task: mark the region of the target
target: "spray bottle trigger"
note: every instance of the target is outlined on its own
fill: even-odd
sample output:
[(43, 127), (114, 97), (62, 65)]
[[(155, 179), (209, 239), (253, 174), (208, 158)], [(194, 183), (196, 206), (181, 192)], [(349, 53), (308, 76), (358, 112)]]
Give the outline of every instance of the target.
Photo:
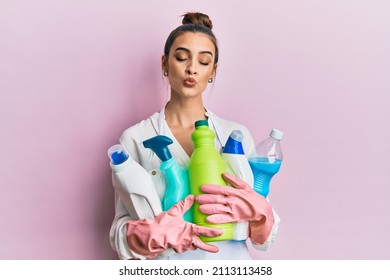
[(143, 142), (144, 147), (152, 150), (158, 156), (160, 160), (164, 162), (167, 161), (172, 158), (172, 156), (168, 148), (168, 145), (172, 144), (174, 142), (169, 137), (161, 135), (157, 135), (157, 136), (151, 138), (144, 141)]

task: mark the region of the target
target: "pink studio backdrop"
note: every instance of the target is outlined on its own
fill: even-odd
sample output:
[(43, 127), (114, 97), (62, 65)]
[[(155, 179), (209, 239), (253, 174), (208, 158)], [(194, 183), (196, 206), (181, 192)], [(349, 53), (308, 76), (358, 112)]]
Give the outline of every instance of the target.
[(114, 211), (114, 199), (106, 151), (110, 145), (115, 144), (124, 129), (161, 108), (168, 98), (168, 88), (161, 73), (160, 60), (164, 42), (170, 31), (180, 24), (180, 15), (187, 11), (203, 11), (212, 17), (221, 51), (216, 83), (205, 94), (205, 101), (209, 109), (224, 117), (243, 123), (251, 130), (256, 142), (266, 137), (271, 128), (279, 128), (286, 134), (282, 144), (285, 160), (279, 173), (272, 182), (270, 200), (282, 219), (279, 235), (273, 247), (267, 252), (252, 251), (257, 259), (390, 259), (390, 176), (388, 171), (390, 152), (390, 32), (389, 1), (381, 1), (198, 1), (194, 4), (185, 4), (181, 1), (9, 1), (0, 3), (0, 185), (0, 259), (114, 259), (118, 256), (110, 249), (108, 234)]

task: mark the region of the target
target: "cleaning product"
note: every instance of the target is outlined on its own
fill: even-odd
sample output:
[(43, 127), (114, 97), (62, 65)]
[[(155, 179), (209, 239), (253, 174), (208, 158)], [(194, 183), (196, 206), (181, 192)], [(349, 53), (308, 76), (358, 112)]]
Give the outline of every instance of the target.
[[(207, 120), (200, 120), (195, 122), (195, 130), (191, 136), (194, 146), (194, 151), (189, 162), (188, 170), (191, 193), (196, 196), (202, 193), (200, 189), (201, 186), (207, 184), (214, 184), (228, 187), (221, 174), (227, 172), (227, 165), (215, 147), (214, 141), (215, 135), (214, 131), (209, 128)], [(207, 215), (203, 213), (199, 210), (199, 203), (195, 202), (193, 206), (193, 215), (194, 223), (198, 225), (223, 229), (224, 233), (220, 236), (214, 237), (199, 236), (201, 240), (206, 242), (227, 240), (231, 240), (233, 237), (234, 228), (232, 223), (218, 224), (213, 224), (206, 222)]]
[[(163, 212), (162, 211), (161, 202), (159, 198), (150, 174), (129, 155), (121, 144), (117, 144), (110, 147), (108, 151), (108, 155), (110, 159), (110, 164), (112, 171), (112, 179), (113, 185), (119, 196), (132, 218), (137, 219), (148, 219), (153, 218)], [(172, 248), (168, 248), (161, 253), (162, 256), (170, 256), (175, 253)]]
[[(228, 166), (228, 172), (246, 182), (253, 188), (253, 184), (254, 180), (253, 173), (249, 164), (248, 160), (245, 155), (243, 147), (242, 142), (244, 136), (241, 130), (235, 130), (231, 132), (231, 133), (223, 149), (221, 156), (226, 162)], [(233, 223), (234, 233), (233, 240), (246, 240), (248, 237), (248, 222), (241, 222), (239, 223)]]
[[(172, 156), (167, 146), (173, 143), (173, 142), (168, 136), (159, 135), (144, 141), (143, 144), (145, 148), (150, 148), (159, 158), (162, 162), (160, 166), (160, 170), (163, 171), (166, 184), (165, 192), (162, 203), (163, 211), (167, 211), (175, 204), (183, 199), (190, 194), (187, 170), (182, 168)], [(192, 222), (192, 215), (191, 211), (187, 211), (184, 215), (184, 219), (188, 222)]]
[(283, 132), (276, 129), (272, 129), (269, 135), (269, 137), (264, 140), (256, 147), (256, 151), (250, 155), (249, 159), (249, 163), (253, 172), (254, 176), (254, 190), (265, 197), (269, 194), (269, 188), (270, 182), (273, 176), (279, 171), (283, 158), (280, 142), (283, 137)]
[(243, 147), (242, 142), (244, 136), (241, 130), (235, 130), (231, 132), (231, 133), (223, 149), (222, 154), (222, 158), (227, 162), (229, 171), (230, 169), (233, 173), (233, 175), (241, 179), (249, 184), (253, 189), (253, 182), (254, 180), (253, 173), (249, 164), (248, 160), (245, 155)]
[(110, 160), (110, 165), (112, 169), (112, 177), (113, 185), (131, 216), (136, 219), (153, 218), (162, 212), (161, 202), (157, 193), (150, 174), (129, 155), (121, 144), (116, 144), (109, 148), (108, 153)]

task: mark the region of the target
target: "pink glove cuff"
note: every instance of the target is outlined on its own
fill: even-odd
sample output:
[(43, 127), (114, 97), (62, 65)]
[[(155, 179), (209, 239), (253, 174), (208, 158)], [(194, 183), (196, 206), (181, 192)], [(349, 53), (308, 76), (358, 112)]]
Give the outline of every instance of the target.
[[(127, 240), (130, 248), (135, 252), (148, 258), (154, 258), (164, 251), (168, 248), (173, 248), (176, 253), (182, 253), (188, 250), (194, 250), (200, 247), (204, 247), (212, 252), (217, 252), (218, 248), (200, 244), (201, 242), (196, 235), (194, 225), (190, 223), (183, 223), (179, 226), (174, 225), (170, 226), (155, 226), (155, 222), (151, 219), (146, 220), (132, 221), (128, 221)], [(164, 235), (169, 234), (169, 239)]]
[(249, 236), (253, 243), (259, 245), (265, 243), (270, 235), (271, 234), (274, 223), (274, 217), (272, 209), (272, 208), (268, 203), (269, 207), (264, 208), (265, 213), (264, 217), (262, 220), (258, 221), (249, 221)]
[(130, 249), (139, 254), (149, 258), (154, 258), (160, 253), (164, 251), (165, 249), (157, 240), (153, 239), (150, 235), (151, 225), (153, 224), (153, 220), (149, 219), (144, 219), (142, 220), (132, 220), (128, 222), (127, 235), (127, 239)]

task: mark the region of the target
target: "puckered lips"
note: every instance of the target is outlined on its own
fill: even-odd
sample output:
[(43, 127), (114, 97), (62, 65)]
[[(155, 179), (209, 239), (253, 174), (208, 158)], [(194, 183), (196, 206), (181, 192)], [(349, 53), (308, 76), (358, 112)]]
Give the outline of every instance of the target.
[(194, 78), (190, 77), (186, 78), (183, 82), (184, 86), (189, 87), (193, 87), (195, 86), (197, 82)]

